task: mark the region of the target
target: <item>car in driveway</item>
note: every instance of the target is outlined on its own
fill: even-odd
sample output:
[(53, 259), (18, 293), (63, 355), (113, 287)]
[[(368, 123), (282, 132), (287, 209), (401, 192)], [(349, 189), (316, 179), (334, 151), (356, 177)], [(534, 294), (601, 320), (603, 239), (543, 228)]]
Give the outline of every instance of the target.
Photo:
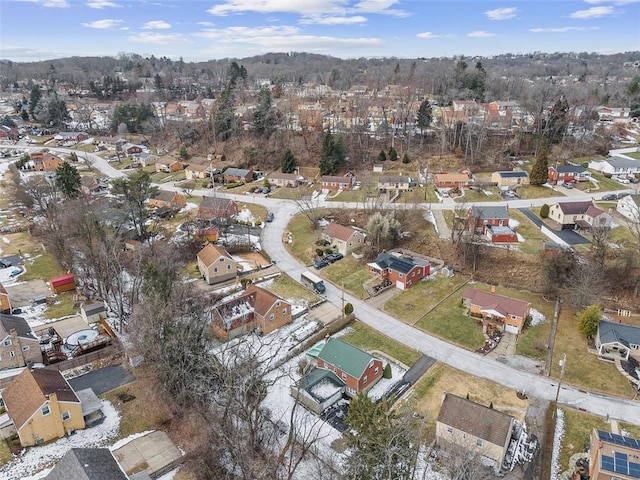
[(13, 264), (10, 260), (2, 259), (0, 259), (0, 268), (8, 268), (12, 266)]
[(314, 263), (314, 267), (317, 269), (321, 269), (329, 265), (330, 262), (325, 258), (322, 258)]
[(617, 199), (621, 199), (625, 197), (630, 195), (630, 193), (626, 193), (622, 192), (624, 193), (620, 193), (617, 195)]
[(344, 256), (342, 253), (333, 253), (324, 257), (324, 259), (328, 261), (329, 263), (333, 263), (336, 261), (340, 260), (345, 257)]
[(572, 189), (574, 188), (574, 184), (571, 182), (566, 182), (566, 181), (562, 183), (562, 187), (563, 186), (568, 189)]
[(615, 200), (618, 198), (616, 194), (614, 193), (609, 193), (611, 194), (606, 194), (602, 196), (601, 200), (606, 201), (610, 201)]

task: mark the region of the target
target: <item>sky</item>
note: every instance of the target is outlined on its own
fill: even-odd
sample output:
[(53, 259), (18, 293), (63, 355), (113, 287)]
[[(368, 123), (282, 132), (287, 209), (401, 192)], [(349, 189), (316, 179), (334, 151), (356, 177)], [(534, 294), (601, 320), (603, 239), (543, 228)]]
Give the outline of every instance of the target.
[(240, 58), (271, 52), (309, 52), (345, 58), (372, 57), (396, 57), (401, 58), (467, 56), (487, 56), (505, 53), (556, 52), (596, 52), (605, 54), (628, 51), (640, 51), (640, 0), (518, 0), (510, 1), (462, 0), (0, 0), (0, 58), (16, 61), (34, 61), (73, 56), (116, 56), (122, 52), (192, 61), (225, 58)]

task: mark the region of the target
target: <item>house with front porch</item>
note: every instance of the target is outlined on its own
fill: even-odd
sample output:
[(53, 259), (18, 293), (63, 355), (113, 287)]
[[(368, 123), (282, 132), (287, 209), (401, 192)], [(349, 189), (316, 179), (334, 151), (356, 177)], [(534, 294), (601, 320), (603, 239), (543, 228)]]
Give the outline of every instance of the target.
[(244, 169), (231, 167), (226, 169), (223, 173), (223, 179), (225, 183), (239, 182), (246, 183), (253, 181), (255, 176), (254, 171), (249, 169)]
[(506, 296), (496, 294), (494, 286), (490, 292), (470, 287), (468, 287), (463, 292), (461, 297), (464, 305), (468, 310), (470, 316), (481, 318), (483, 321), (483, 334), (490, 327), (492, 327), (505, 332), (518, 334), (522, 332), (526, 319), (530, 312), (531, 303)]
[(196, 258), (199, 270), (202, 276), (209, 285), (218, 283), (235, 278), (238, 273), (238, 262), (232, 258), (229, 254), (223, 247), (214, 245), (209, 243), (197, 253)]
[(332, 222), (324, 228), (322, 235), (322, 239), (330, 243), (331, 246), (337, 249), (337, 251), (343, 255), (347, 255), (358, 248), (364, 245), (366, 238), (366, 233), (364, 230), (351, 226), (344, 226), (334, 222)]
[(356, 180), (354, 175), (350, 173), (343, 176), (325, 175), (321, 176), (321, 188), (324, 190), (350, 190), (353, 186)]
[(587, 201), (561, 202), (551, 205), (549, 211), (549, 218), (559, 224), (563, 230), (568, 229), (580, 229), (590, 230), (594, 228), (606, 228), (611, 227), (613, 220), (612, 216), (594, 205), (592, 200)]
[(401, 175), (383, 175), (378, 178), (377, 190), (382, 192), (393, 191), (409, 191), (413, 188), (417, 186), (417, 181), (409, 176)]
[(595, 170), (601, 173), (616, 176), (622, 176), (622, 177), (640, 174), (640, 160), (638, 160), (626, 157), (613, 156), (603, 160), (595, 160), (588, 163), (588, 168)]
[(548, 183), (553, 184), (572, 183), (585, 181), (589, 181), (591, 178), (591, 173), (583, 167), (578, 165), (561, 165), (555, 164), (548, 167)]
[(473, 205), (468, 211), (468, 217), (467, 224), (469, 230), (474, 231), (479, 234), (484, 234), (487, 228), (493, 226), (508, 227), (509, 223), (509, 216), (507, 206), (477, 205)]
[(296, 187), (299, 185), (300, 181), (298, 177), (295, 173), (290, 173), (274, 172), (269, 174), (267, 178), (270, 184), (279, 187)]
[(596, 337), (596, 345), (599, 357), (610, 360), (617, 359), (628, 360), (631, 355), (637, 360), (640, 360), (640, 326), (601, 320), (598, 325), (598, 329)]
[(369, 274), (381, 280), (387, 280), (397, 288), (403, 290), (408, 288), (430, 274), (431, 265), (429, 261), (414, 253), (406, 250), (390, 250), (392, 251), (379, 253), (375, 260), (367, 265)]
[(522, 185), (529, 185), (529, 177), (527, 172), (523, 171), (515, 170), (510, 171), (499, 171), (493, 172), (491, 178), (491, 182), (497, 183), (498, 187), (502, 190), (510, 189)]
[(455, 173), (451, 174), (447, 173), (440, 173), (434, 175), (434, 184), (436, 188), (440, 189), (461, 188), (469, 186), (471, 182), (471, 179), (469, 175), (464, 173)]

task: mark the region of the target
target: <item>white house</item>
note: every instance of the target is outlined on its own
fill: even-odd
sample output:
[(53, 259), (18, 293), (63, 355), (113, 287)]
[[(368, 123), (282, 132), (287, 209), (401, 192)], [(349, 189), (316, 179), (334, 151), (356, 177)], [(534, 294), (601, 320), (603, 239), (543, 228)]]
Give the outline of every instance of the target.
[(589, 162), (588, 167), (601, 173), (615, 175), (634, 175), (640, 173), (640, 160), (630, 159), (632, 158), (614, 157), (610, 157), (604, 160), (596, 160)]
[(622, 215), (629, 220), (636, 223), (640, 223), (640, 195), (629, 195), (618, 200), (616, 210)]

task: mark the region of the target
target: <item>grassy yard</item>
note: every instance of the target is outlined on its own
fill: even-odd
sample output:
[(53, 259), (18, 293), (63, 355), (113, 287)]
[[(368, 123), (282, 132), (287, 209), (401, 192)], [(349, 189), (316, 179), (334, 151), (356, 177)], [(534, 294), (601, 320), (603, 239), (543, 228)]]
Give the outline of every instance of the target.
[(488, 406), (491, 402), (496, 409), (512, 415), (523, 421), (528, 405), (528, 401), (518, 399), (514, 391), (488, 380), (473, 376), (438, 362), (428, 370), (424, 376), (418, 381), (408, 395), (409, 401), (414, 402), (416, 411), (425, 417), (425, 441), (432, 441), (435, 437), (435, 428), (436, 420), (442, 401), (442, 395), (445, 391), (465, 398), (468, 394), (470, 400)]
[(371, 278), (367, 272), (367, 268), (358, 260), (349, 255), (347, 257), (328, 266), (321, 270), (320, 274), (340, 288), (344, 284), (344, 289), (348, 292), (360, 298), (366, 298), (367, 294), (362, 285), (365, 282)]
[(552, 320), (552, 316), (547, 322), (539, 324), (533, 327), (526, 328), (518, 338), (516, 348), (516, 352), (517, 354), (539, 359), (545, 359), (547, 350), (546, 347), (548, 341)]
[(288, 230), (292, 235), (292, 243), (285, 244), (290, 253), (303, 263), (310, 264), (314, 256), (314, 242), (320, 238), (320, 230), (311, 231), (308, 218), (302, 214), (298, 214), (293, 217), (288, 226)]
[(564, 413), (564, 437), (562, 443), (559, 460), (561, 468), (563, 471), (569, 468), (569, 458), (574, 454), (583, 451), (584, 445), (589, 443), (592, 429), (595, 428), (606, 431), (610, 431), (610, 426), (603, 418), (573, 409), (567, 408), (560, 408)]
[(629, 229), (625, 226), (619, 226), (612, 229), (610, 233), (610, 242), (616, 244), (620, 246), (633, 246), (636, 242), (633, 235)]
[(629, 152), (631, 153), (626, 153), (625, 155), (634, 159), (640, 159), (640, 152)]
[(2, 235), (2, 238), (8, 240), (0, 242), (0, 246), (3, 255), (15, 255), (27, 253), (34, 256), (40, 253), (43, 250), (34, 241), (27, 232), (17, 232), (19, 233), (6, 234)]
[(283, 187), (275, 188), (270, 195), (273, 198), (285, 199), (296, 200), (301, 200), (305, 196), (311, 195), (316, 188), (312, 187), (300, 186), (296, 188)]
[(539, 252), (542, 244), (547, 239), (542, 233), (539, 227), (538, 227), (530, 221), (530, 219), (516, 209), (509, 209), (509, 217), (520, 223), (516, 230), (526, 241), (518, 244), (518, 247), (522, 252), (531, 254)]
[(632, 437), (636, 439), (640, 439), (640, 426), (638, 425), (634, 425), (620, 422), (619, 425), (621, 431), (624, 430), (632, 436)]
[(255, 221), (259, 220), (264, 223), (266, 221), (266, 217), (268, 212), (267, 208), (263, 206), (258, 204), (247, 203), (240, 205), (240, 210), (245, 208), (249, 210), (253, 216)]
[(559, 361), (563, 358), (563, 354), (567, 353), (567, 360), (565, 368), (564, 382), (587, 389), (628, 398), (632, 398), (634, 394), (633, 390), (612, 363), (600, 361), (594, 354), (588, 353), (585, 339), (577, 330), (578, 321), (574, 310), (566, 304), (562, 307), (556, 335), (552, 365), (551, 377), (559, 378), (560, 370)]
[(603, 192), (610, 190), (621, 190), (626, 189), (631, 187), (622, 184), (610, 178), (608, 178), (601, 174), (591, 170), (591, 175), (593, 179), (597, 180), (600, 186), (599, 191)]
[(563, 197), (564, 195), (556, 189), (552, 189), (547, 187), (531, 185), (523, 186), (517, 189), (518, 196), (519, 194), (522, 199), (534, 199), (548, 197)]
[(499, 195), (498, 187), (490, 187), (484, 190), (491, 192), (491, 195), (488, 195), (481, 191), (472, 190), (468, 189), (464, 189), (464, 194), (462, 197), (458, 197), (454, 199), (455, 202), (460, 203), (471, 204), (480, 202), (501, 201), (505, 200)]
[(47, 281), (54, 277), (65, 274), (65, 270), (60, 265), (52, 254), (48, 253), (44, 253), (33, 258), (35, 259), (25, 261), (26, 272), (20, 276), (21, 281), (25, 281), (39, 279)]
[(343, 191), (336, 195), (334, 193), (330, 193), (327, 197), (327, 201), (348, 202), (366, 202), (367, 198), (373, 196), (374, 198), (377, 197), (377, 192), (375, 187), (371, 188), (367, 188), (364, 183), (361, 188), (357, 190), (351, 190)]
[(442, 276), (437, 276), (435, 280), (423, 281), (419, 282), (407, 290), (402, 291), (384, 305), (384, 311), (409, 324), (413, 324), (419, 320), (428, 310), (434, 306), (449, 293), (463, 283), (465, 280), (458, 276), (449, 278)]
[(0, 466), (2, 466), (6, 464), (11, 460), (12, 460), (12, 455), (11, 450), (10, 450), (6, 440), (0, 440)]
[(270, 285), (265, 288), (275, 294), (287, 299), (303, 299), (310, 303), (313, 303), (319, 300), (319, 297), (308, 289), (304, 288), (298, 283), (294, 281), (287, 275), (281, 275), (281, 276), (272, 281)]
[(45, 317), (48, 319), (55, 319), (70, 315), (76, 314), (79, 310), (74, 307), (74, 292), (65, 292), (56, 296), (56, 303), (49, 305), (45, 311)]
[(349, 332), (341, 337), (344, 341), (354, 345), (364, 350), (378, 350), (408, 366), (410, 366), (420, 358), (421, 354), (410, 348), (382, 334), (360, 322), (356, 321), (350, 324), (349, 328)]

